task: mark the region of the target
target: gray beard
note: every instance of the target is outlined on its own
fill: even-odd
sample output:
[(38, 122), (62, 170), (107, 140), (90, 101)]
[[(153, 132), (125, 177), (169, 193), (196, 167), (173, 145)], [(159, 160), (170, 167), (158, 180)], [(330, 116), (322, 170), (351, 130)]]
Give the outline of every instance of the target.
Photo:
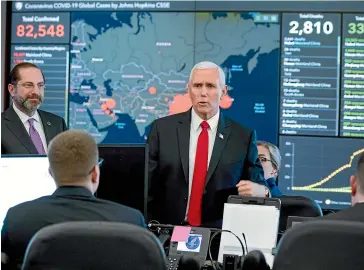
[(42, 102), (42, 100), (41, 99), (39, 104), (34, 104), (27, 99), (19, 98), (15, 98), (14, 97), (13, 102), (15, 102), (18, 108), (25, 111), (26, 112), (31, 113), (36, 111), (40, 106)]

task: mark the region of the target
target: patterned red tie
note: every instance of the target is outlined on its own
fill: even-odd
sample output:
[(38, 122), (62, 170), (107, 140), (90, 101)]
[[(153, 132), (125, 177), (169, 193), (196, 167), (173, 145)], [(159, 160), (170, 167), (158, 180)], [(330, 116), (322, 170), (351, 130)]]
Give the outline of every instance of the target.
[(208, 146), (209, 142), (208, 133), (209, 124), (204, 120), (201, 124), (202, 130), (199, 136), (196, 151), (195, 163), (192, 183), (192, 187), (190, 197), (189, 208), (187, 218), (188, 223), (193, 226), (197, 226), (201, 225), (201, 217), (202, 199), (206, 178), (208, 167)]

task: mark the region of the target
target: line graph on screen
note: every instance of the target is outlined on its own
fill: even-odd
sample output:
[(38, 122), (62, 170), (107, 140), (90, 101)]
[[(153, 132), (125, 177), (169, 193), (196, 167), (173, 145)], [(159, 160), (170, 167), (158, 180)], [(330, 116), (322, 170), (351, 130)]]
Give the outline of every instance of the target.
[(313, 139), (311, 138), (309, 142), (304, 141), (288, 140), (281, 145), (282, 157), (282, 164), (281, 175), (284, 174), (284, 179), (282, 182), (287, 186), (287, 190), (308, 192), (337, 193), (350, 193), (349, 178), (355, 171), (357, 159), (364, 151), (362, 140), (348, 143), (344, 141), (333, 140), (326, 144), (322, 144), (320, 141), (321, 138)]
[(350, 162), (340, 167), (324, 178), (313, 184), (305, 186), (297, 187), (292, 184), (292, 190), (297, 190), (325, 192), (339, 192), (350, 193), (350, 190), (351, 191), (349, 186), (345, 187), (335, 188), (320, 188), (321, 185), (331, 180), (335, 176), (345, 169), (350, 168), (352, 167), (354, 158), (364, 152), (364, 148), (354, 152), (350, 157)]

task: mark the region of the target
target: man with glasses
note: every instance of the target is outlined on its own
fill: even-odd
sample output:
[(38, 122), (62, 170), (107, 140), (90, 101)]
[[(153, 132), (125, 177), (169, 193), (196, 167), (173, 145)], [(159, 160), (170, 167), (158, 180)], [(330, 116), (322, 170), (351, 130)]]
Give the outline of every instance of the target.
[(1, 252), (7, 257), (10, 264), (17, 264), (21, 265), (27, 246), (32, 237), (37, 231), (46, 226), (58, 223), (70, 221), (99, 221), (124, 222), (146, 227), (142, 212), (114, 202), (96, 198), (94, 195), (97, 190), (99, 185), (100, 165), (102, 161), (99, 157), (98, 149), (96, 141), (90, 134), (85, 131), (77, 130), (68, 130), (58, 135), (50, 142), (48, 155), (49, 165), (49, 171), (54, 179), (57, 189), (52, 195), (46, 196), (20, 204), (9, 209), (5, 218), (1, 234)]
[(47, 147), (50, 140), (63, 131), (68, 130), (64, 119), (56, 115), (39, 109), (44, 99), (45, 83), (45, 79), (41, 70), (35, 64), (24, 62), (15, 66), (9, 74), (9, 79), (8, 90), (11, 96), (13, 103), (7, 110), (2, 113), (1, 118), (1, 154), (34, 154), (47, 155)]

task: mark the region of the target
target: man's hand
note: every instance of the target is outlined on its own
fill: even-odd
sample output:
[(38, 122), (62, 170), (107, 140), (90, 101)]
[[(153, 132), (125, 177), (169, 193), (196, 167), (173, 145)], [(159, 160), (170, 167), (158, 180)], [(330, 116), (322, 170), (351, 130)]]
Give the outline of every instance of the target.
[(240, 182), (235, 186), (238, 188), (238, 192), (240, 196), (248, 196), (265, 197), (266, 195), (266, 189), (264, 185), (261, 185), (253, 182), (249, 180), (240, 180)]

